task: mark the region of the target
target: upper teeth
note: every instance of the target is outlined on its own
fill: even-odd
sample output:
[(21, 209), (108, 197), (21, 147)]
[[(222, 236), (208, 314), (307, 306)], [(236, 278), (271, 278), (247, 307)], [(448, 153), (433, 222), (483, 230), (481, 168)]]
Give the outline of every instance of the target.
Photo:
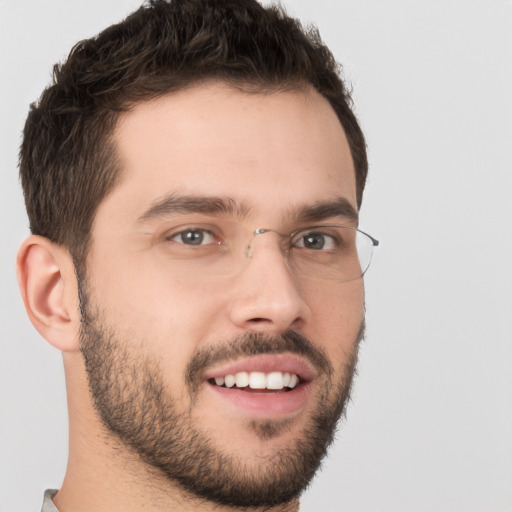
[(264, 389), (279, 390), (285, 388), (283, 387), (293, 388), (297, 385), (299, 380), (297, 375), (292, 373), (274, 372), (266, 374), (262, 372), (243, 372), (245, 371), (234, 374), (229, 374), (222, 377), (215, 377), (215, 383), (219, 386), (225, 386), (229, 388), (235, 386), (241, 388), (249, 386), (252, 389)]

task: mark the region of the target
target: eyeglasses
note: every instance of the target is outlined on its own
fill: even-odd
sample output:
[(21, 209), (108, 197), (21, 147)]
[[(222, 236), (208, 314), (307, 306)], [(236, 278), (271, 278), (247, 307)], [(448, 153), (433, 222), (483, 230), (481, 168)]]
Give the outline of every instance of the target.
[(361, 278), (367, 270), (371, 262), (373, 249), (380, 244), (375, 238), (356, 228), (337, 224), (317, 225), (301, 228), (289, 234), (281, 233), (273, 229), (261, 228), (251, 232), (242, 224), (215, 218), (177, 226), (166, 232), (163, 238), (163, 246), (166, 254), (172, 261), (177, 272), (184, 273), (192, 278), (196, 276), (206, 280), (210, 275), (211, 279), (234, 276), (244, 268), (255, 256), (257, 251), (261, 251), (275, 247), (275, 243), (266, 248), (260, 247), (263, 243), (261, 235), (267, 234), (275, 238), (291, 274), (297, 279), (305, 277), (343, 282), (347, 282)]

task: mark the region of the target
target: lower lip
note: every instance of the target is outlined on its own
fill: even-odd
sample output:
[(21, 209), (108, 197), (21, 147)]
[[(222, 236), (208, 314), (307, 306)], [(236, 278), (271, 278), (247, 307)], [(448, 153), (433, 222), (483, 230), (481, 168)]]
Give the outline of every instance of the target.
[(265, 393), (249, 392), (234, 388), (230, 388), (220, 387), (206, 382), (206, 388), (217, 397), (231, 405), (237, 409), (261, 418), (279, 418), (299, 412), (305, 406), (309, 392), (310, 387), (310, 383), (303, 383), (292, 390), (284, 392), (270, 393)]

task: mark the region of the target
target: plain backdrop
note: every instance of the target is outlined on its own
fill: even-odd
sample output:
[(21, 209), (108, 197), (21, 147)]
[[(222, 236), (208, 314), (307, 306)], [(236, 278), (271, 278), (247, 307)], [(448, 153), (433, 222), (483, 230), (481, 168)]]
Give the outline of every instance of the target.
[[(363, 206), (361, 226), (382, 242), (366, 280), (368, 333), (363, 346), (351, 404), (326, 463), (303, 498), (303, 512), (512, 512), (512, 3), (507, 0), (314, 0), (288, 0), (284, 5), (306, 23), (315, 22), (353, 85), (356, 110), (368, 139), (371, 171)], [(16, 285), (14, 263), (18, 245), (29, 232), (17, 175), (17, 153), (28, 104), (37, 98), (50, 78), (51, 65), (64, 58), (74, 43), (119, 20), (138, 6), (137, 0), (25, 0), (21, 2), (0, 0), (0, 209), (1, 213), (0, 316), (0, 512), (39, 511), (44, 488), (60, 486), (66, 466), (67, 418), (61, 356), (40, 337), (28, 321)]]

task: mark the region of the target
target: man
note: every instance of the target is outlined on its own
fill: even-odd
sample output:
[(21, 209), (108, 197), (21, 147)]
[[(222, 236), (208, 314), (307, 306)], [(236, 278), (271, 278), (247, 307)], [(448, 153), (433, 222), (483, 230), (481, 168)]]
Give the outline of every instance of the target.
[(33, 235), (24, 242), (18, 254), (18, 277), (27, 312), (36, 329), (64, 355), (70, 429), (70, 448), (67, 472), (60, 491), (47, 491), (42, 509), (79, 512), (83, 510), (297, 510), (299, 497), (321, 462), (346, 403), (364, 328), (364, 293), (362, 279), (377, 241), (357, 228), (367, 168), (365, 143), (333, 57), (315, 32), (306, 33), (278, 8), (265, 9), (254, 1), (151, 1), (123, 22), (74, 47), (66, 63), (55, 70), (54, 81), (28, 115), (21, 151), (20, 171)]

